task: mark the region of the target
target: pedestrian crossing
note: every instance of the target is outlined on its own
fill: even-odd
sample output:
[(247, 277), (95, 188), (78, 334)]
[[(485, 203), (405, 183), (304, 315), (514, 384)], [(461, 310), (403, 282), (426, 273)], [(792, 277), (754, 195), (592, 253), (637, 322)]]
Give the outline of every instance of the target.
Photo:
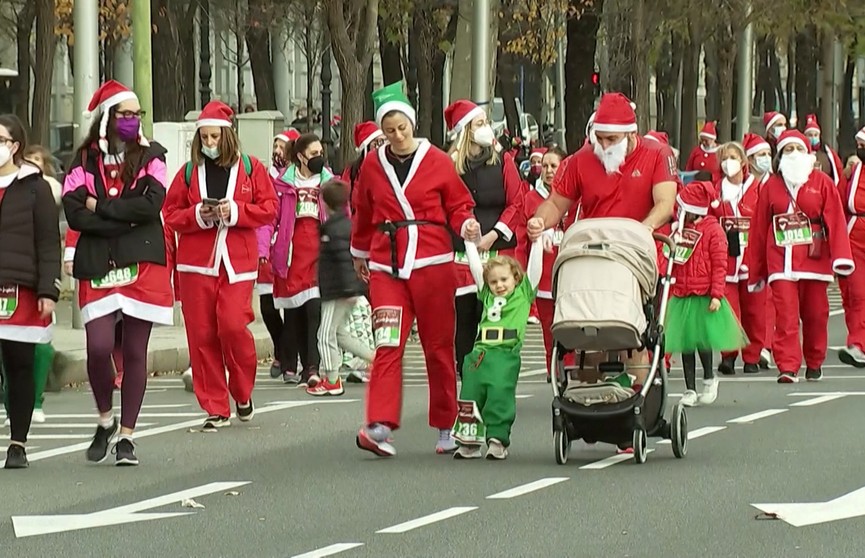
[(840, 290), (836, 282), (829, 285), (828, 292), (829, 305), (830, 311), (839, 311), (843, 308), (841, 295)]

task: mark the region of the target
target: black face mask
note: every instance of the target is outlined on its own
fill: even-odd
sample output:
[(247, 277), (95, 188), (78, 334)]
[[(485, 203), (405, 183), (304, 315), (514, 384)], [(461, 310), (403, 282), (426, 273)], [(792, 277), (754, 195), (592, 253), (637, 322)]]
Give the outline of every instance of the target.
[(857, 157), (862, 161), (865, 162), (865, 148), (859, 147), (857, 147), (856, 152)]
[(307, 163), (307, 168), (314, 174), (319, 174), (323, 171), (325, 164), (323, 156), (315, 156), (317, 157), (310, 158)]

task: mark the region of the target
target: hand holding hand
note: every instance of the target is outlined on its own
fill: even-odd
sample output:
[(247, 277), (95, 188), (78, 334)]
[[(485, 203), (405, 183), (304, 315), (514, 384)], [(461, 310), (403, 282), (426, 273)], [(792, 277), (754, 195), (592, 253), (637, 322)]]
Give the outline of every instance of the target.
[(463, 239), (469, 241), (478, 242), (480, 237), (480, 225), (474, 218), (470, 218), (472, 219), (467, 220), (464, 230)]
[(38, 310), (42, 318), (47, 318), (51, 316), (55, 309), (55, 303), (53, 300), (46, 298), (39, 298), (38, 301)]
[(717, 298), (712, 298), (710, 301), (709, 307), (708, 308), (710, 312), (715, 312), (719, 310), (721, 305), (720, 300)]
[(533, 242), (539, 238), (544, 231), (545, 227), (545, 224), (543, 219), (537, 217), (533, 217), (527, 221), (527, 231), (528, 239)]
[(88, 196), (86, 199), (85, 204), (86, 208), (92, 212), (95, 212), (97, 203), (97, 198)]
[(63, 263), (63, 270), (66, 275), (70, 277), (72, 277), (73, 271), (73, 263), (72, 261), (68, 261)]
[(498, 236), (495, 231), (492, 231), (482, 236), (480, 240), (477, 244), (478, 250), (483, 251), (488, 251), (496, 240), (497, 240)]

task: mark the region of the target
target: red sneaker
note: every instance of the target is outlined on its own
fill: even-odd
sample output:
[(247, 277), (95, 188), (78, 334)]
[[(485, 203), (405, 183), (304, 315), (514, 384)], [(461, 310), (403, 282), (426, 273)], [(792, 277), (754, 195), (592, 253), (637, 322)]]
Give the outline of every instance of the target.
[(335, 383), (331, 383), (325, 378), (314, 386), (306, 388), (306, 392), (310, 395), (315, 396), (340, 396), (344, 394), (344, 389), (342, 380), (339, 377)]

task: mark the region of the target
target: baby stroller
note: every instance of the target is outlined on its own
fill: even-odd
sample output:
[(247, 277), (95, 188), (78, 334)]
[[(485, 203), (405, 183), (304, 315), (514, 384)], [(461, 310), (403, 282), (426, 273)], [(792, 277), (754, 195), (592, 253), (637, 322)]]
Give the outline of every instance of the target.
[[(582, 439), (588, 443), (603, 442), (623, 447), (632, 445), (635, 463), (646, 462), (648, 436), (669, 439), (675, 456), (682, 459), (687, 452), (688, 427), (684, 406), (674, 405), (670, 420), (665, 420), (668, 380), (664, 364), (664, 323), (673, 263), (670, 257), (659, 288), (656, 239), (674, 252), (675, 243), (666, 236), (651, 233), (645, 226), (631, 219), (601, 218), (577, 221), (565, 234), (553, 268), (553, 290), (555, 305), (552, 332), (555, 343), (552, 357), (553, 395), (552, 410), (555, 457), (558, 464), (567, 463), (572, 440)], [(648, 348), (651, 352), (651, 363), (644, 383), (632, 385), (627, 364), (619, 357), (622, 350), (630, 354)], [(587, 352), (606, 353), (606, 360), (590, 370), (583, 370)], [(565, 367), (563, 358), (566, 352), (575, 352), (580, 365)]]

